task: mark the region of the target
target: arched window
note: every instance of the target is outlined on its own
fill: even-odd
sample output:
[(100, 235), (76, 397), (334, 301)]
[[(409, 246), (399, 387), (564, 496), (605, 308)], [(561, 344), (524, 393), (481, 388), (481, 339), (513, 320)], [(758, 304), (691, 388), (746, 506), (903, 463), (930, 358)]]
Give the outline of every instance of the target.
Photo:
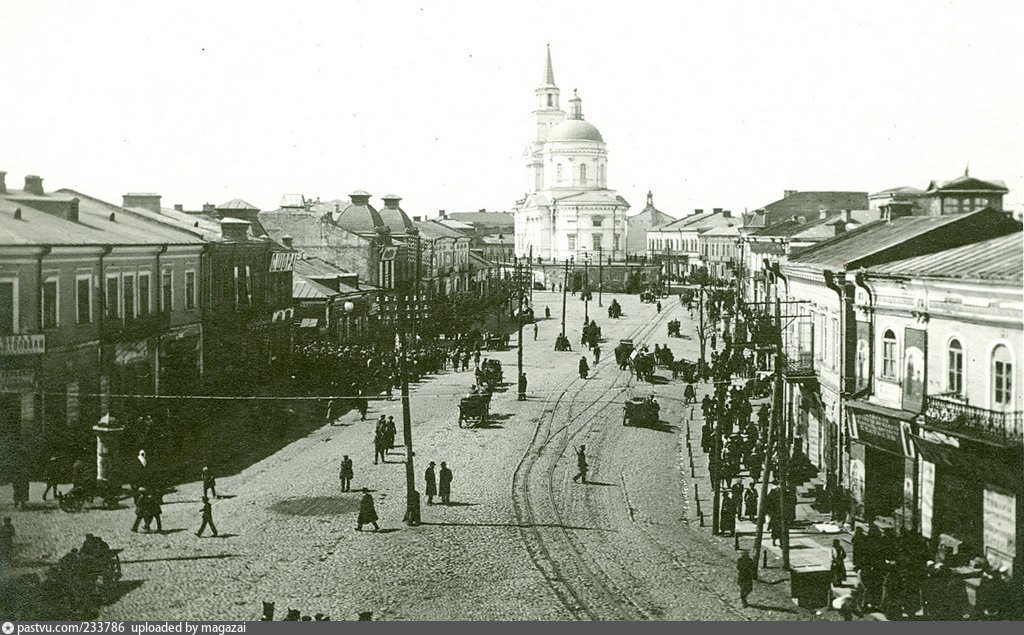
[(892, 330), (886, 330), (882, 339), (882, 376), (893, 380), (896, 376), (896, 337)]
[(992, 370), (993, 403), (998, 406), (1007, 406), (1013, 404), (1013, 360), (1008, 347), (999, 344), (992, 352)]
[(598, 170), (598, 185), (604, 187), (606, 183), (605, 170), (605, 164), (600, 164)]
[(553, 95), (548, 93), (547, 98), (547, 106), (552, 107), (553, 105)]
[(556, 179), (560, 182), (563, 178), (563, 169), (561, 164), (558, 164), (556, 168)]
[(580, 184), (587, 184), (587, 173), (586, 164), (580, 164)]
[(963, 348), (958, 339), (952, 339), (948, 345), (947, 366), (947, 390), (952, 393), (959, 395), (963, 395)]

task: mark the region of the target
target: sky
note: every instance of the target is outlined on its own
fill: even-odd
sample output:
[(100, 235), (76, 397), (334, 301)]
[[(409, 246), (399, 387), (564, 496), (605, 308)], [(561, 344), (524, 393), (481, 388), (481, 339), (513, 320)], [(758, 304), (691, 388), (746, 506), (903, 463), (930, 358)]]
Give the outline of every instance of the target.
[(165, 207), (180, 202), (190, 209), (239, 197), (263, 209), (275, 209), (285, 192), (330, 199), (360, 188), (378, 196), (394, 192), (410, 215), (511, 208), (528, 186), (523, 151), (534, 135), (530, 116), (549, 43), (564, 110), (575, 87), (586, 119), (601, 129), (609, 151), (608, 183), (640, 211), (650, 189), (658, 208), (677, 217), (698, 208), (754, 209), (781, 198), (783, 190), (878, 190), (958, 177), (969, 163), (972, 176), (1007, 181), (1009, 206), (1024, 208), (1024, 66), (1019, 34), (1024, 8), (1020, 1), (867, 1), (565, 2), (554, 0), (493, 3), (474, 1), (168, 2), (4, 0), (0, 28), (0, 123), (0, 164), (9, 186), (20, 187), (25, 174), (41, 175), (48, 190), (67, 186), (118, 203), (125, 192), (160, 192)]

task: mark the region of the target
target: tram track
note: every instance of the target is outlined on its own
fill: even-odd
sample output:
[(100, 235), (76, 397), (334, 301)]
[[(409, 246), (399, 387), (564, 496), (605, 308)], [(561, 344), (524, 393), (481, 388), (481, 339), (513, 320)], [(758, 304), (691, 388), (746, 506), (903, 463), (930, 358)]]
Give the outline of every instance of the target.
[[(584, 392), (578, 390), (565, 401), (568, 392), (584, 381), (577, 377), (569, 378), (545, 405), (545, 414), (539, 419), (529, 446), (513, 473), (512, 490), (513, 508), (530, 558), (560, 602), (575, 619), (597, 620), (604, 619), (592, 602), (585, 598), (581, 586), (600, 597), (605, 608), (615, 615), (613, 619), (648, 619), (651, 615), (609, 577), (596, 563), (591, 563), (571, 534), (555, 496), (555, 473), (571, 442), (580, 435), (591, 430), (597, 417), (633, 385), (633, 377), (628, 375), (625, 383), (616, 387), (623, 372), (618, 370), (607, 390), (600, 391), (595, 399), (589, 398), (573, 413)], [(550, 461), (541, 479), (547, 493), (538, 500), (531, 485), (531, 477), (536, 466), (546, 454)], [(669, 312), (664, 310), (653, 320), (638, 326), (627, 335), (634, 339), (647, 337), (663, 323)], [(577, 572), (579, 578), (575, 581), (568, 579), (566, 563), (560, 563), (553, 553), (553, 547), (562, 547), (559, 552), (569, 556), (568, 565)], [(555, 429), (560, 405), (566, 404), (565, 423)], [(589, 414), (589, 422), (572, 429), (572, 425)], [(547, 544), (551, 539), (541, 528), (552, 530), (555, 545)], [(550, 524), (537, 522), (545, 513), (551, 520)], [(549, 443), (557, 438), (556, 446), (552, 452)]]

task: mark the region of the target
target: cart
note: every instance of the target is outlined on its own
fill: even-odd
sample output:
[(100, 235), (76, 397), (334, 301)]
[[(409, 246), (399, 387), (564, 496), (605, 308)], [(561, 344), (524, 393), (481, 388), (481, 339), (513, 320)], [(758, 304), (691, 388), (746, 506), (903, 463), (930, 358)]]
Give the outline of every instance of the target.
[(477, 375), (478, 383), (486, 387), (492, 391), (502, 383), (503, 379), (503, 373), (500, 361), (493, 359), (485, 359), (482, 363)]
[(487, 337), (486, 342), (486, 346), (487, 350), (496, 351), (507, 351), (509, 348), (509, 334), (502, 335), (492, 334)]
[(489, 417), (489, 407), (491, 396), (488, 392), (483, 394), (473, 395), (464, 397), (460, 400), (459, 407), (459, 417), (458, 422), (460, 427), (466, 427), (483, 426), (487, 424)]
[(652, 426), (658, 424), (659, 420), (660, 408), (659, 404), (652, 397), (646, 398), (633, 397), (627, 400), (624, 404), (623, 426)]

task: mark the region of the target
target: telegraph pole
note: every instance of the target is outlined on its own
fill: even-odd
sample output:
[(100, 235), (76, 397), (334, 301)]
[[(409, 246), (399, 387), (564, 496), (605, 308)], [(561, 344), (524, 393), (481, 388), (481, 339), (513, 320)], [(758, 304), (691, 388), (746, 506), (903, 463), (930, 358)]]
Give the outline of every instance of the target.
[[(411, 422), (411, 406), (408, 381), (408, 370), (406, 361), (408, 353), (408, 343), (402, 346), (400, 364), (402, 405), (403, 436), (406, 453), (406, 484), (407, 492), (406, 510), (404, 521), (411, 526), (418, 526), (421, 520), (420, 511), (420, 497), (415, 488), (415, 480), (414, 457)], [(415, 273), (415, 309), (411, 316), (411, 328), (406, 341), (415, 342), (416, 333), (417, 315), (420, 307), (419, 296), (419, 290), (421, 270), (421, 239), (417, 235), (417, 255)], [(408, 300), (406, 306), (408, 316)], [(407, 299), (409, 294), (404, 294)]]
[(589, 256), (584, 253), (584, 267), (585, 271), (583, 296), (585, 305), (585, 323), (589, 325)]
[(518, 371), (517, 376), (517, 386), (523, 371), (523, 314), (525, 294), (522, 283), (523, 279), (523, 272), (520, 264), (517, 260), (516, 268), (518, 287), (518, 314), (517, 319), (518, 323), (517, 327), (518, 335), (517, 366)]
[(565, 261), (564, 270), (563, 295), (562, 302), (561, 325), (561, 334), (556, 338), (555, 351), (566, 351), (571, 350), (571, 348), (565, 334), (566, 324), (566, 310), (567, 294), (569, 270), (569, 266), (571, 259)]
[(782, 566), (785, 571), (790, 569), (788, 518), (790, 504), (788, 487), (789, 475), (789, 456), (788, 413), (783, 413), (785, 385), (782, 380), (781, 368), (785, 363), (782, 351), (782, 330), (780, 300), (776, 296), (775, 303), (775, 320), (779, 335), (777, 343), (776, 365), (777, 381), (773, 402), (773, 420), (777, 422), (778, 444), (778, 478), (780, 486), (780, 513), (781, 545), (783, 560)]
[(602, 302), (603, 290), (603, 249), (600, 244), (598, 248), (599, 254), (599, 301), (598, 306), (601, 307), (603, 306)]

